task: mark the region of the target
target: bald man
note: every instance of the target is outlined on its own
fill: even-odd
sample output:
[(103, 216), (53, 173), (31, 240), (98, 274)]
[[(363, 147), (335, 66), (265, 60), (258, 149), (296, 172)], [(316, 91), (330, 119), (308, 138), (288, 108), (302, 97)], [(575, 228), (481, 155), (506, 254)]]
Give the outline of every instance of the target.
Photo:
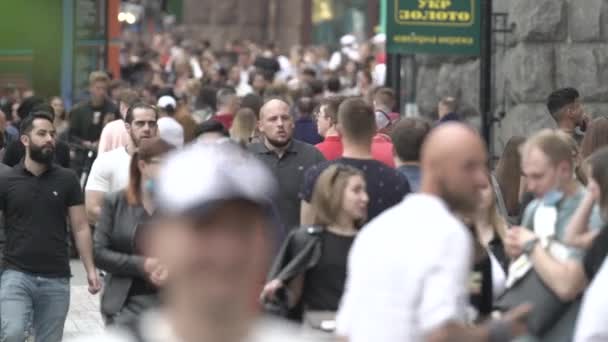
[(469, 298), (468, 285), (472, 262), (472, 240), (467, 228), (452, 214), (453, 210), (462, 213), (472, 212), (480, 198), (480, 191), (488, 182), (485, 146), (477, 133), (462, 124), (446, 123), (431, 132), (422, 149), (422, 178), (420, 192), (408, 196), (399, 204), (381, 214), (361, 231), (350, 252), (346, 289), (337, 318), (337, 332), (350, 342), (381, 341), (508, 341), (511, 335), (520, 334), (524, 328), (520, 320), (529, 308), (520, 308), (506, 316), (504, 321), (497, 321), (486, 327), (472, 328), (465, 326), (465, 311)]
[(294, 120), (289, 111), (289, 105), (282, 100), (274, 99), (265, 103), (260, 111), (258, 128), (262, 135), (263, 141), (249, 145), (248, 149), (253, 153), (273, 171), (279, 184), (279, 194), (276, 205), (278, 210), (283, 231), (286, 232), (299, 226), (300, 212), (300, 200), (298, 196), (299, 187), (303, 180), (305, 171), (310, 167), (325, 160), (322, 154), (313, 146), (293, 139), (294, 125)]

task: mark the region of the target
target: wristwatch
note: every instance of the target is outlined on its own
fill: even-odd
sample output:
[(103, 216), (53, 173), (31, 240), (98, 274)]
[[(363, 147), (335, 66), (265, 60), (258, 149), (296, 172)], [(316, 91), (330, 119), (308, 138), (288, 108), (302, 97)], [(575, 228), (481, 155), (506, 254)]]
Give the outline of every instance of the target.
[(533, 239), (528, 241), (524, 244), (522, 249), (524, 254), (528, 256), (532, 253), (536, 245), (539, 241), (539, 238), (534, 237), (536, 238)]

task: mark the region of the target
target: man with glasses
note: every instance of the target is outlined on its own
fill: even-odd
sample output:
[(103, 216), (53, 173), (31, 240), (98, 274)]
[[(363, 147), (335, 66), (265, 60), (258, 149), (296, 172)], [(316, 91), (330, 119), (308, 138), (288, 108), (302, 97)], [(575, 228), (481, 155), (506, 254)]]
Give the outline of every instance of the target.
[(90, 224), (96, 224), (100, 213), (104, 195), (107, 193), (117, 191), (126, 187), (128, 183), (131, 156), (138, 147), (143, 139), (151, 138), (157, 136), (157, 128), (158, 112), (155, 107), (142, 103), (137, 103), (130, 107), (125, 116), (125, 127), (132, 141), (127, 145), (99, 155), (93, 164), (85, 189), (85, 200), (87, 213)]

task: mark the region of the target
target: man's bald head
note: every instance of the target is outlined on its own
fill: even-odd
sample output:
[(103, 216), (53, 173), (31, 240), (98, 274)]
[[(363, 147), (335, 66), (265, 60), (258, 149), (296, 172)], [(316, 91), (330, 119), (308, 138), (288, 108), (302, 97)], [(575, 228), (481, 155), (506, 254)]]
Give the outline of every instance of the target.
[(260, 119), (262, 119), (266, 112), (267, 113), (276, 110), (276, 109), (289, 112), (289, 104), (284, 101), (280, 99), (272, 99), (268, 101), (261, 107), (260, 112)]
[(466, 212), (474, 209), (479, 200), (479, 192), (488, 183), (487, 157), (485, 145), (478, 133), (466, 125), (458, 123), (447, 123), (432, 130), (422, 147), (421, 162), (423, 178), (421, 191), (433, 193), (442, 197), (452, 209)]
[(288, 145), (292, 138), (295, 126), (293, 118), (289, 112), (289, 105), (283, 101), (276, 98), (265, 103), (260, 110), (260, 117), (258, 123), (258, 128), (265, 138), (267, 143), (277, 148), (282, 148)]

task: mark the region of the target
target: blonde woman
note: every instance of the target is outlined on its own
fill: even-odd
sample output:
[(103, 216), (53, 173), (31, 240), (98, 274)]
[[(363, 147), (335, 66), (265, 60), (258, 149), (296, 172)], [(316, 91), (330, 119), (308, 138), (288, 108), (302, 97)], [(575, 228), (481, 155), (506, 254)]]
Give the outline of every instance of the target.
[(470, 230), (471, 234), (474, 238), (474, 262), (473, 269), (470, 279), (470, 302), (472, 310), (469, 318), (472, 322), (482, 320), (492, 313), (494, 301), (505, 291), (506, 277), (506, 272), (508, 268), (508, 260), (504, 249), (503, 240), (508, 226), (506, 220), (498, 213), (494, 189), (489, 181), (481, 191), (481, 200), (478, 204), (476, 212), (471, 215), (460, 215), (464, 223)]
[(240, 108), (237, 112), (232, 123), (232, 125), (229, 131), (230, 137), (235, 141), (242, 145), (246, 145), (250, 143), (256, 132), (257, 119), (255, 114), (252, 109), (246, 108)]
[[(320, 175), (315, 186), (311, 204), (315, 210), (314, 226), (300, 228), (292, 232), (283, 245), (270, 274), (269, 281), (261, 295), (263, 300), (283, 300), (288, 312), (281, 312), (294, 319), (300, 319), (303, 312), (311, 311), (337, 311), (344, 288), (348, 252), (361, 225), (365, 222), (369, 200), (364, 177), (361, 171), (349, 166), (333, 165), (328, 168)], [(287, 295), (279, 299), (280, 290), (285, 290)]]

